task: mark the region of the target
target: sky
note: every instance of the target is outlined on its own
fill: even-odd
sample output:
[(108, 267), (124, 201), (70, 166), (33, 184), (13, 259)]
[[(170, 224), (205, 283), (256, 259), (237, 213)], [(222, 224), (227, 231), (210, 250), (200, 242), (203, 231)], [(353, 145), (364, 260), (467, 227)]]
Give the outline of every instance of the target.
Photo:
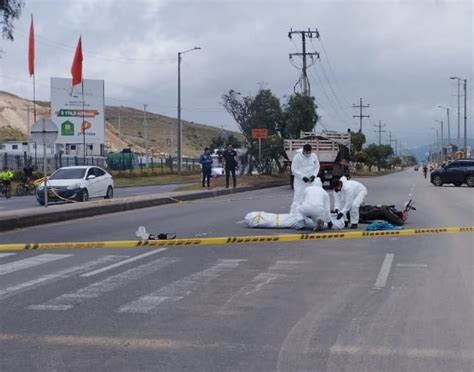
[[(15, 21), (14, 42), (0, 39), (0, 89), (28, 99), (33, 97), (33, 85), (28, 73), (27, 44), (31, 13), (34, 18), (36, 55), (35, 64), (36, 98), (50, 101), (50, 77), (70, 77), (70, 69), (78, 37), (82, 36), (84, 57), (83, 68), (84, 79), (104, 79), (106, 105), (134, 107), (141, 110), (146, 103), (148, 111), (177, 118), (178, 53), (197, 47), (202, 48), (182, 54), (181, 71), (181, 101), (182, 119), (238, 131), (238, 126), (222, 105), (222, 94), (232, 89), (244, 95), (255, 96), (261, 87), (271, 90), (283, 105), (294, 90), (301, 73), (302, 60), (299, 56), (289, 60), (289, 53), (302, 53), (302, 42), (299, 34), (288, 37), (289, 31), (318, 30), (320, 37), (306, 40), (306, 51), (319, 53), (319, 57), (307, 70), (311, 91), (316, 100), (321, 121), (316, 130), (359, 130), (359, 109), (353, 107), (363, 99), (364, 108), (363, 129), (369, 142), (379, 143), (375, 125), (382, 124), (381, 143), (388, 143), (390, 138), (406, 149), (435, 142), (443, 120), (445, 144), (447, 140), (447, 110), (438, 106), (449, 108), (451, 143), (457, 142), (457, 103), (458, 81), (449, 77), (467, 78), (468, 137), (472, 137), (473, 121), (473, 68), (474, 2), (469, 0), (412, 0), (404, 1), (384, 0), (370, 1), (348, 0), (238, 0), (27, 0), (20, 19)], [(461, 139), (463, 135), (463, 97), (461, 97)]]

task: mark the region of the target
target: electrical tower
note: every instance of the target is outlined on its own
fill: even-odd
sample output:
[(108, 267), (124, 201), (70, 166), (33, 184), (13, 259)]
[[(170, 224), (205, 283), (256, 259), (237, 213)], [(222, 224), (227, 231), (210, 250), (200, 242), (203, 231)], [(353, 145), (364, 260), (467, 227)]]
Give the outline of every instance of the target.
[(379, 124), (377, 125), (374, 124), (374, 128), (375, 127), (379, 129), (374, 131), (374, 132), (378, 132), (379, 138), (379, 147), (381, 144), (381, 134), (387, 131), (381, 129), (387, 125), (385, 124), (382, 125), (380, 120), (379, 119)]
[[(288, 36), (291, 40), (293, 34), (300, 34), (302, 42), (302, 53), (290, 53), (289, 56), (291, 62), (294, 56), (302, 57), (303, 64), (301, 69), (302, 73), (300, 77), (295, 86), (300, 84), (302, 93), (306, 96), (310, 96), (310, 84), (307, 75), (307, 68), (315, 63), (315, 55), (317, 60), (319, 57), (319, 53), (315, 52), (306, 52), (306, 38), (319, 38), (319, 33), (316, 28), (313, 32), (310, 28), (306, 31), (293, 31), (291, 28)], [(312, 59), (309, 65), (306, 58)]]
[(364, 117), (368, 118), (371, 116), (369, 115), (363, 115), (362, 110), (364, 108), (369, 108), (370, 106), (369, 104), (365, 105), (362, 104), (362, 98), (360, 98), (360, 103), (358, 106), (354, 104), (353, 103), (353, 108), (359, 108), (360, 112), (359, 115), (353, 115), (353, 118), (359, 118), (360, 120), (360, 126), (359, 133), (362, 133), (362, 120)]

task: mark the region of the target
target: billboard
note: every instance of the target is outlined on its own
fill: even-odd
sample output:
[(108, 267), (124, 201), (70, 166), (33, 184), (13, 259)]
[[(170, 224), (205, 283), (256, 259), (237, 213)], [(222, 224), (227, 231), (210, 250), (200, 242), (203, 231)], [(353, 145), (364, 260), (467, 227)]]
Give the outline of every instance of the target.
[[(76, 85), (73, 89), (71, 85), (71, 79), (67, 78), (51, 78), (51, 118), (58, 128), (58, 133), (57, 144), (81, 144), (85, 142), (87, 144), (103, 144), (105, 139), (104, 80), (96, 80), (84, 79), (82, 84)], [(82, 91), (84, 87), (84, 96)]]

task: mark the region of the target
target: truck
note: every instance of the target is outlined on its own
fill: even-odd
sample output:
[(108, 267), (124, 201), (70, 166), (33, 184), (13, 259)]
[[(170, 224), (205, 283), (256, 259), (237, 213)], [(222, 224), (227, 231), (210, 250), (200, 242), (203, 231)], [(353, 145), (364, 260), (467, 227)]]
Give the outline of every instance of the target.
[[(304, 144), (311, 144), (313, 152), (317, 155), (320, 163), (320, 169), (318, 174), (325, 188), (332, 188), (334, 179), (338, 179), (342, 176), (350, 177), (349, 167), (350, 157), (351, 133), (349, 129), (347, 132), (340, 132), (324, 130), (320, 133), (314, 132), (301, 132), (299, 139), (284, 139), (284, 148), (287, 159), (287, 163), (291, 166), (291, 162), (294, 156), (297, 152), (302, 151)], [(294, 176), (290, 174), (290, 185), (293, 187)]]

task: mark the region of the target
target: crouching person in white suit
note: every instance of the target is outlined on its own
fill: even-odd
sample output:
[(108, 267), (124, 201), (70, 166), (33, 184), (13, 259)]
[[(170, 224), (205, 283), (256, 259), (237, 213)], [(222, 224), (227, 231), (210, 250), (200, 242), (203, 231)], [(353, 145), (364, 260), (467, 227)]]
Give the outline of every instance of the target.
[(323, 189), (321, 181), (319, 177), (316, 177), (312, 183), (304, 189), (304, 194), (303, 201), (297, 209), (297, 213), (305, 217), (309, 217), (313, 220), (315, 227), (315, 231), (322, 231), (325, 227), (330, 228), (332, 227), (330, 212), (330, 201), (328, 193)]
[(351, 229), (357, 229), (359, 220), (359, 209), (364, 200), (367, 195), (367, 188), (358, 181), (349, 180), (345, 177), (342, 177), (334, 183), (334, 189), (335, 209), (337, 212), (337, 219), (345, 218), (345, 216), (349, 211), (350, 217)]

